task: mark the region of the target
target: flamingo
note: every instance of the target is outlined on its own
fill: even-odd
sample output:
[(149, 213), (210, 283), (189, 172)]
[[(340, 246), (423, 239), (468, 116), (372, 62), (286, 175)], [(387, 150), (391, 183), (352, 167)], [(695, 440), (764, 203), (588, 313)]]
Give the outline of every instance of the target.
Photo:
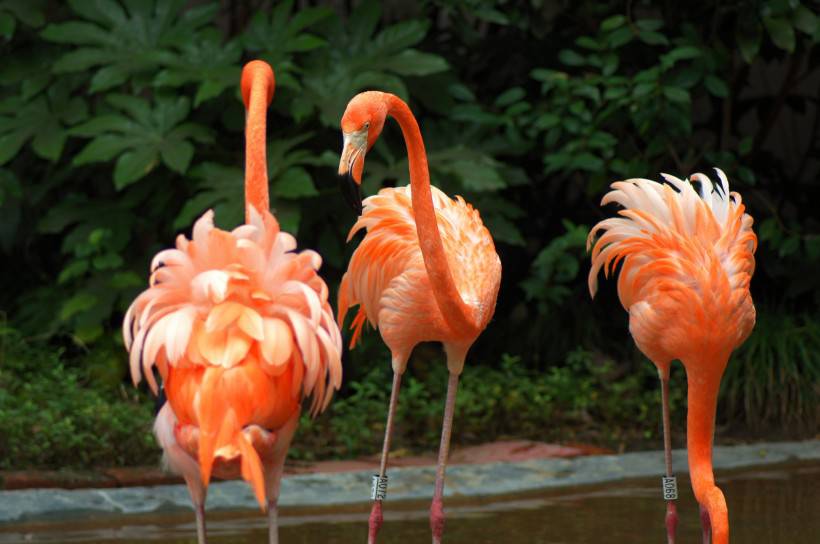
[[(755, 323), (755, 311), (749, 288), (755, 266), (754, 255), (757, 239), (752, 229), (753, 220), (745, 211), (740, 195), (729, 191), (728, 179), (720, 169), (715, 169), (720, 183), (715, 185), (704, 174), (694, 174), (686, 182), (670, 175), (662, 174), (668, 185), (640, 178), (614, 182), (600, 205), (614, 202), (623, 206), (618, 218), (604, 219), (591, 230), (587, 243), (588, 249), (599, 232), (603, 232), (592, 250), (589, 289), (592, 296), (596, 293), (598, 272), (602, 267), (607, 277), (623, 259), (617, 286), (620, 301), (629, 314), (630, 331), (638, 347), (657, 367), (662, 386), (662, 411), (664, 435), (666, 475), (672, 477), (668, 398), (669, 371), (672, 360), (679, 359), (685, 367), (688, 385), (687, 445), (693, 492), (700, 506), (704, 543), (727, 544), (729, 540), (728, 510), (723, 493), (715, 484), (712, 466), (712, 446), (717, 397), (721, 378), (731, 353), (748, 337)], [(668, 543), (674, 544), (677, 513), (674, 500), (667, 500), (666, 524)], [(699, 182), (700, 193), (695, 190), (692, 181)]]
[[(352, 257), (339, 289), (338, 318), (341, 324), (352, 305), (359, 307), (351, 326), (354, 331), (350, 345), (352, 349), (360, 336), (365, 320), (379, 330), (390, 351), (394, 375), (379, 473), (374, 482), (373, 504), (369, 521), (368, 541), (373, 544), (383, 521), (382, 504), (386, 490), (386, 470), (395, 413), (402, 377), (414, 345), (424, 341), (437, 341), (443, 343), (449, 375), (434, 494), (430, 512), (430, 522), (434, 544), (441, 541), (444, 527), (443, 490), (458, 383), (468, 350), (487, 325), (494, 312), (501, 275), (501, 264), (488, 229), (482, 223), (479, 212), (459, 197), (454, 200), (430, 184), (425, 148), (418, 124), (407, 104), (395, 95), (376, 91), (359, 93), (350, 101), (341, 120), (344, 143), (339, 169), (349, 199), (360, 216), (350, 231), (348, 241), (363, 228), (366, 234)], [(380, 135), (387, 116), (393, 117), (401, 127), (408, 153), (410, 186), (385, 188), (362, 202), (360, 188), (365, 156)]]
[(211, 475), (248, 480), (262, 511), (267, 510), (270, 543), (277, 543), (277, 503), (285, 458), (299, 419), (303, 398), (312, 397), (310, 410), (314, 415), (325, 408), (341, 382), (341, 335), (328, 302), (328, 287), (317, 273), (322, 259), (314, 250), (295, 252), (295, 237), (281, 231), (269, 209), (266, 161), (266, 110), (274, 92), (274, 76), (269, 64), (254, 60), (244, 67), (241, 79), (242, 97), (247, 110), (245, 199), (246, 223), (229, 232), (214, 227), (210, 209), (195, 223), (191, 240), (180, 234), (174, 248), (158, 252), (151, 264), (150, 287), (138, 296), (128, 310), (122, 327), (125, 344), (130, 353), (130, 370), (135, 386), (144, 377), (156, 395), (158, 387), (152, 368), (159, 370), (167, 400), (157, 414), (154, 430), (168, 467), (184, 477), (196, 511), (198, 543), (206, 543), (204, 504)]

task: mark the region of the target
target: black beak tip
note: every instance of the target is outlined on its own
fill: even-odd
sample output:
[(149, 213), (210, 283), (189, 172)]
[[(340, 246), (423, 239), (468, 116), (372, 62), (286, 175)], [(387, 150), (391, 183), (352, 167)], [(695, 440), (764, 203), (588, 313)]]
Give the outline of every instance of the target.
[(341, 190), (344, 197), (355, 213), (359, 216), (361, 215), (363, 211), (361, 189), (360, 185), (353, 180), (352, 174), (349, 172), (346, 174), (340, 175), (339, 180)]
[(164, 385), (161, 379), (162, 378), (158, 379), (159, 387), (159, 391), (157, 396), (155, 400), (154, 412), (155, 417), (166, 403), (167, 399), (165, 392)]

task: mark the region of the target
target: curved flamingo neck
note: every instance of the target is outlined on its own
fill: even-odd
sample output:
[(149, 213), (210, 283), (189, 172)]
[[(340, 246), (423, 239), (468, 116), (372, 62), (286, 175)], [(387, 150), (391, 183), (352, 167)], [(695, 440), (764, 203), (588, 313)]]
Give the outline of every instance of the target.
[(434, 209), (426, 153), (418, 123), (406, 103), (394, 95), (385, 93), (387, 105), (387, 114), (393, 117), (401, 127), (408, 154), (410, 182), (412, 191), (412, 204), (420, 247), (426, 269), (438, 307), (449, 327), (458, 335), (469, 337), (479, 333), (471, 309), (465, 304), (455, 284), (439, 232)]
[(694, 361), (689, 366), (685, 360), (688, 386), (687, 401), (687, 447), (693, 491), (698, 502), (708, 511), (713, 533), (713, 543), (718, 544), (726, 544), (728, 540), (728, 511), (724, 496), (715, 483), (713, 470), (712, 453), (715, 416), (720, 380), (729, 355), (708, 361)]
[(241, 90), (246, 109), (245, 146), (245, 200), (246, 222), (250, 222), (250, 211), (252, 205), (260, 215), (270, 209), (268, 186), (266, 151), (266, 120), (267, 108), (272, 99), (275, 85), (273, 72), (269, 65), (262, 61), (251, 61), (244, 67), (241, 80)]

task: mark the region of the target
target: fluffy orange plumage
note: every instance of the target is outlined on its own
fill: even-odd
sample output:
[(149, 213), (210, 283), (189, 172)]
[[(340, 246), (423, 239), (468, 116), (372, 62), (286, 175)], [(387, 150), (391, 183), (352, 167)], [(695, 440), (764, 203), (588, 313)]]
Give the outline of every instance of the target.
[[(367, 233), (353, 255), (339, 289), (339, 323), (343, 321), (350, 306), (360, 305), (353, 324), (355, 331), (351, 341), (351, 348), (358, 338), (365, 320), (380, 330), (382, 337), (393, 352), (408, 356), (414, 345), (425, 340), (461, 344), (475, 341), (457, 334), (449, 328), (434, 298), (429, 295), (432, 290), (419, 243), (412, 203), (410, 186), (384, 189), (363, 201), (363, 213), (350, 231), (348, 241), (363, 228)], [(500, 264), (491, 235), (483, 224), (477, 211), (460, 197), (452, 199), (435, 187), (431, 186), (436, 219), (449, 268), (462, 299), (472, 309), (478, 333), (485, 328), (493, 313), (500, 277)]]
[[(151, 286), (134, 301), (124, 320), (124, 336), (130, 356), (132, 378), (137, 384), (144, 375), (155, 392), (157, 387), (151, 369), (155, 363), (165, 383), (166, 393), (179, 427), (196, 426), (202, 439), (197, 447), (203, 482), (207, 484), (213, 457), (229, 461), (236, 458), (248, 444), (241, 430), (250, 424), (273, 430), (284, 425), (298, 410), (303, 396), (313, 395), (313, 411), (324, 409), (341, 380), (340, 349), (341, 339), (328, 302), (328, 289), (317, 273), (322, 258), (311, 250), (295, 253), (296, 239), (280, 230), (274, 217), (268, 213), (261, 217), (252, 210), (252, 222), (228, 232), (213, 227), (213, 213), (209, 211), (195, 224), (191, 241), (179, 235), (176, 248), (160, 252), (152, 262)], [(243, 460), (243, 472), (256, 473), (259, 460), (252, 454)], [(259, 500), (264, 504), (264, 488), (257, 486)]]
[[(630, 332), (641, 351), (657, 365), (662, 379), (668, 378), (670, 363), (677, 358), (684, 364), (689, 382), (688, 405), (688, 448), (695, 496), (708, 512), (716, 544), (728, 543), (728, 516), (724, 497), (715, 485), (712, 472), (711, 451), (716, 401), (720, 380), (731, 352), (747, 338), (755, 324), (755, 311), (749, 288), (755, 265), (754, 256), (757, 240), (752, 228), (753, 220), (746, 212), (739, 194), (729, 191), (728, 180), (722, 171), (716, 170), (720, 183), (715, 187), (705, 175), (696, 174), (686, 181), (665, 174), (666, 185), (643, 179), (635, 179), (614, 183), (601, 205), (614, 202), (623, 206), (618, 218), (602, 220), (590, 232), (588, 246), (603, 231), (593, 248), (589, 287), (593, 297), (597, 288), (597, 274), (602, 268), (607, 276), (622, 261), (618, 282), (618, 295), (630, 318)], [(700, 192), (696, 191), (692, 181), (699, 184)]]
[(341, 383), (341, 336), (328, 300), (328, 288), (317, 272), (322, 258), (312, 250), (296, 252), (296, 239), (280, 230), (278, 222), (268, 210), (268, 187), (265, 152), (265, 110), (273, 94), (273, 72), (267, 64), (254, 60), (243, 69), (242, 92), (248, 113), (246, 131), (246, 223), (229, 232), (213, 227), (213, 212), (208, 211), (195, 223), (191, 240), (180, 234), (175, 247), (158, 253), (151, 265), (150, 287), (136, 298), (125, 316), (123, 332), (135, 385), (144, 377), (156, 394), (158, 387), (152, 371), (155, 366), (161, 376), (168, 401), (157, 416), (155, 430), (169, 468), (184, 475), (197, 510), (199, 542), (205, 542), (204, 500), (211, 473), (224, 478), (241, 477), (250, 482), (262, 509), (270, 508), (271, 542), (276, 540), (275, 508), (285, 456), (297, 424), (303, 398), (312, 397), (311, 412), (323, 410)]
[[(623, 217), (604, 220), (593, 228), (589, 236), (590, 243), (600, 230), (606, 231), (596, 242), (592, 255), (593, 264), (589, 277), (590, 292), (594, 296), (597, 286), (597, 273), (603, 267), (607, 276), (620, 259), (625, 260), (617, 282), (619, 298), (637, 328), (631, 331), (644, 352), (654, 361), (682, 358), (694, 349), (734, 349), (744, 341), (751, 331), (756, 318), (748, 287), (755, 267), (756, 236), (752, 230), (753, 219), (746, 213), (738, 192), (729, 192), (728, 181), (722, 171), (717, 170), (721, 184), (714, 191), (711, 181), (702, 174), (694, 174), (691, 179), (700, 183), (703, 193), (699, 196), (691, 183), (664, 174), (669, 186), (642, 179), (613, 183), (613, 190), (604, 197), (602, 205), (615, 202), (626, 208), (618, 213)], [(656, 333), (674, 322), (679, 327), (673, 331), (681, 335), (659, 337)], [(692, 345), (692, 338), (701, 339), (701, 344)], [(713, 326), (720, 334), (710, 334)]]

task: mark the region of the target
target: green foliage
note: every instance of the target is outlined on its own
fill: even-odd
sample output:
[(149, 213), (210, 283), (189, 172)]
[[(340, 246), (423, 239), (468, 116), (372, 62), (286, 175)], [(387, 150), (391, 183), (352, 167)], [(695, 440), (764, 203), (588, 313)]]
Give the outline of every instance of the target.
[(154, 108), (144, 100), (131, 96), (111, 93), (106, 96), (106, 102), (119, 112), (99, 115), (90, 121), (76, 126), (71, 131), (73, 135), (94, 138), (73, 158), (73, 165), (78, 166), (94, 162), (108, 162), (116, 159), (113, 174), (114, 188), (119, 190), (149, 174), (160, 162), (176, 173), (184, 174), (187, 170), (195, 151), (194, 143), (208, 143), (213, 139), (209, 130), (204, 126), (194, 123), (182, 123), (190, 111), (190, 104), (188, 98), (180, 97), (175, 99), (159, 97)]
[(804, 315), (793, 316), (783, 312), (760, 316), (750, 337), (734, 356), (727, 369), (722, 393), (725, 399), (730, 414), (746, 423), (752, 430), (759, 430), (778, 425), (801, 428), (810, 433), (816, 431), (820, 418), (820, 409), (817, 399), (820, 394), (820, 322), (815, 318)]
[(178, 62), (173, 50), (203, 39), (200, 32), (205, 25), (212, 23), (219, 6), (213, 3), (182, 10), (187, 2), (183, 0), (123, 0), (98, 0), (92, 3), (82, 0), (69, 0), (69, 5), (78, 19), (60, 23), (49, 24), (42, 32), (41, 37), (51, 42), (76, 46), (57, 59), (53, 67), (54, 73), (86, 72), (92, 68), (97, 68), (90, 80), (88, 91), (94, 93), (115, 88), (130, 81), (137, 87), (149, 84), (159, 68)]
[[(755, 219), (760, 241), (753, 292), (762, 324), (776, 307), (815, 322), (820, 300), (820, 223), (816, 215), (818, 141), (816, 72), (820, 35), (816, 9), (808, 2), (778, 0), (668, 4), (607, 2), (545, 3), (496, 0), (430, 0), (400, 9), (374, 1), (357, 2), (351, 11), (303, 2), (237, 3), (131, 0), (56, 3), (9, 0), (0, 2), (0, 248), (2, 255), (0, 306), (24, 335), (48, 338), (58, 347), (106, 352), (117, 342), (123, 310), (145, 284), (150, 257), (211, 207), (219, 225), (230, 229), (242, 220), (243, 108), (237, 88), (241, 64), (255, 57), (272, 63), (278, 84), (268, 123), (268, 167), (273, 207), (284, 229), (324, 256), (323, 275), (334, 292), (350, 251), (344, 237), (353, 220), (338, 193), (335, 180), (339, 149), (338, 122), (350, 97), (370, 87), (395, 92), (409, 101), (425, 137), (433, 183), (472, 202), (492, 232), (505, 270), (495, 319), (473, 350), (489, 362), (519, 356), (522, 370), (548, 376), (571, 367), (569, 355), (579, 346), (625, 361), (633, 357), (624, 314), (608, 281), (593, 305), (586, 286), (585, 228), (610, 213), (597, 205), (608, 183), (631, 176), (654, 177), (661, 171), (682, 175), (723, 167)], [(379, 143), (369, 152), (363, 192), (372, 194), (385, 184), (408, 183), (406, 151), (395, 124), (389, 122)], [(772, 355), (753, 379), (729, 373), (727, 386), (739, 403), (755, 403), (757, 392), (772, 387), (763, 377), (778, 375), (779, 355)], [(361, 384), (385, 351), (376, 333), (346, 361), (346, 380)], [(343, 411), (346, 402), (382, 401), (373, 390), (351, 387), (334, 403)], [(125, 376), (124, 358), (102, 357), (111, 366), (108, 379)], [(491, 363), (486, 370), (488, 380), (502, 380), (505, 370)], [(352, 442), (368, 425), (349, 430)], [(809, 397), (802, 414), (808, 419), (813, 401)]]
[(73, 368), (65, 355), (43, 346), (34, 345), (22, 340), (16, 332), (4, 327), (0, 331), (0, 437), (0, 469), (49, 468), (80, 468), (143, 464), (154, 462), (158, 459), (157, 446), (151, 432), (152, 414), (150, 403), (130, 388), (124, 389), (117, 375), (110, 390), (104, 388), (104, 376), (96, 374), (93, 387), (89, 382), (96, 368), (105, 368), (109, 365)]
[(582, 225), (574, 225), (566, 219), (563, 223), (566, 233), (551, 240), (549, 244), (539, 252), (532, 265), (532, 274), (521, 284), (528, 301), (537, 301), (539, 312), (544, 315), (552, 308), (559, 307), (572, 292), (568, 285), (575, 282), (586, 258), (585, 250), (589, 227)]
[[(660, 395), (656, 370), (650, 363), (641, 360), (634, 365), (621, 365), (584, 350), (576, 349), (568, 355), (565, 364), (554, 366), (544, 373), (529, 371), (518, 357), (503, 355), (498, 369), (480, 365), (466, 366), (459, 385), (453, 441), (461, 445), (481, 443), (504, 437), (520, 437), (540, 440), (589, 441), (615, 448), (624, 440), (632, 443), (659, 439)], [(326, 413), (314, 420), (304, 416), (291, 453), (291, 458), (313, 460), (318, 456), (349, 457), (372, 454), (379, 450), (384, 434), (386, 408), (389, 401), (391, 379), (388, 364), (372, 370), (360, 380), (349, 383), (350, 394), (333, 402)], [(439, 359), (418, 373), (411, 368), (403, 378), (393, 441), (396, 450), (429, 451), (437, 444), (441, 429), (447, 380), (446, 365)], [(670, 403), (675, 424), (683, 425), (685, 389), (677, 387), (670, 392)], [(682, 368), (673, 370), (673, 380), (683, 383)]]
[(349, 99), (359, 90), (373, 88), (392, 92), (404, 98), (409, 96), (404, 76), (424, 76), (444, 71), (449, 67), (441, 56), (421, 52), (412, 47), (420, 42), (428, 32), (428, 24), (420, 20), (411, 20), (388, 26), (377, 32), (380, 15), (380, 3), (372, 1), (362, 3), (351, 12), (346, 22), (336, 17), (325, 30), (327, 37), (327, 46), (317, 50), (306, 59), (306, 67), (302, 91), (292, 104), (294, 116), (298, 121), (317, 110), (319, 121), (326, 127), (337, 127), (341, 113)]
[[(91, 468), (103, 466), (154, 464), (160, 454), (151, 430), (153, 420), (152, 403), (130, 386), (124, 386), (109, 360), (119, 358), (110, 345), (75, 357), (21, 337), (6, 327), (0, 331), (0, 431), (6, 440), (0, 442), (0, 469), (51, 468)], [(578, 348), (568, 356), (566, 362), (543, 373), (527, 370), (520, 358), (504, 355), (498, 368), (468, 364), (460, 381), (454, 441), (459, 444), (479, 443), (504, 437), (520, 437), (544, 440), (585, 441), (615, 448), (624, 441), (652, 443), (658, 439), (659, 392), (654, 367), (645, 361), (624, 365)], [(388, 363), (370, 369), (361, 379), (348, 382), (347, 395), (335, 399), (326, 412), (315, 419), (303, 416), (290, 457), (299, 461), (371, 455), (381, 446), (391, 382)], [(431, 451), (437, 442), (441, 427), (447, 379), (446, 365), (438, 357), (429, 364), (413, 365), (405, 376), (401, 392), (394, 443), (398, 451)], [(672, 389), (671, 402), (676, 425), (682, 425), (684, 391), (679, 387)], [(672, 374), (676, 382), (683, 383), (677, 368)]]

